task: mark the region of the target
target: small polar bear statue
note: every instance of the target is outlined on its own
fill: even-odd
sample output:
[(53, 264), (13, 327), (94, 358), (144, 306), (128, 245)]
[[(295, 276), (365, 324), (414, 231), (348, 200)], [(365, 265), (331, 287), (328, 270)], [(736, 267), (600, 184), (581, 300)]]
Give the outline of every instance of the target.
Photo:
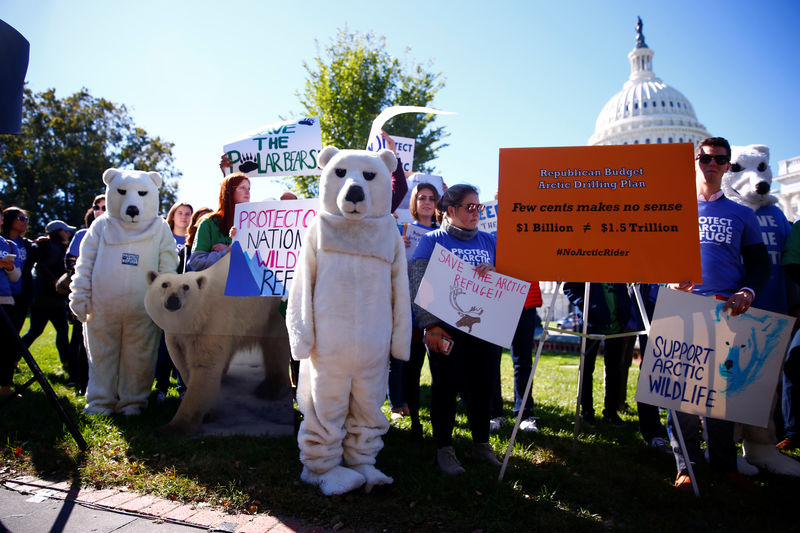
[(151, 270), (162, 272), (176, 272), (178, 260), (174, 238), (167, 222), (158, 215), (158, 191), (163, 179), (158, 172), (110, 169), (104, 172), (103, 181), (106, 185), (106, 214), (97, 218), (90, 227), (80, 246), (80, 252), (71, 286), (70, 309), (85, 326), (84, 330), (89, 363), (89, 375), (84, 412), (94, 415), (109, 415), (115, 413), (137, 416), (145, 406), (152, 387), (161, 332), (145, 311), (144, 299), (147, 288), (146, 273)]
[(304, 417), (298, 433), (303, 482), (318, 486), (325, 495), (342, 494), (364, 486), (368, 492), (376, 485), (390, 484), (394, 481), (374, 466), (390, 424), (381, 409), (386, 393), (390, 355), (404, 361), (409, 359), (411, 308), (404, 244), (390, 211), (391, 191), (390, 173), (396, 166), (396, 157), (388, 149), (376, 153), (327, 147), (317, 157), (322, 171), (320, 182), (320, 211), (308, 228), (289, 296), (287, 320), (292, 356), (301, 362), (296, 402)]
[(162, 274), (152, 271), (147, 274), (148, 290), (145, 300), (145, 307), (155, 323), (165, 331), (166, 343), (171, 357), (187, 386), (187, 391), (175, 415), (169, 424), (158, 429), (159, 435), (190, 435), (199, 433), (204, 417), (212, 407), (220, 392), (221, 383), (236, 352), (256, 347), (261, 349), (265, 378), (253, 394), (269, 401), (287, 397), (290, 391), (288, 368), (290, 359), (289, 342), (284, 319), (279, 310), (281, 299), (256, 296), (246, 297), (228, 296), (224, 295), (231, 254), (226, 255), (206, 270), (181, 274)]

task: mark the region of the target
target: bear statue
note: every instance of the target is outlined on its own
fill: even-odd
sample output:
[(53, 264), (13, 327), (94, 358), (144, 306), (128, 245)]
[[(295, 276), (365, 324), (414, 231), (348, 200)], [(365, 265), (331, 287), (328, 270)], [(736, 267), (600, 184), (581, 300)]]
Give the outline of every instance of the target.
[(304, 417), (298, 435), (303, 482), (318, 486), (325, 495), (341, 494), (365, 485), (368, 492), (373, 486), (392, 483), (392, 478), (382, 473), (374, 465), (389, 423), (381, 408), (386, 395), (390, 355), (406, 362), (409, 358), (411, 323), (411, 306), (404, 244), (390, 211), (391, 192), (390, 173), (396, 166), (396, 158), (388, 149), (375, 153), (356, 150), (339, 150), (329, 145), (317, 157), (322, 171), (320, 180), (320, 211), (308, 228), (289, 295), (287, 323), (293, 357), (301, 362), (297, 398), (298, 406)]
[(187, 390), (174, 417), (169, 424), (159, 429), (159, 433), (189, 435), (199, 432), (205, 415), (213, 405), (220, 391), (220, 384), (235, 353), (254, 347), (261, 349), (266, 378), (255, 392), (257, 396), (272, 399), (282, 398), (290, 392), (289, 375), (290, 350), (285, 321), (279, 310), (280, 298), (226, 296), (224, 292), (231, 257), (229, 252), (207, 270), (182, 274), (159, 274), (153, 271), (146, 274), (149, 286), (145, 300), (145, 308), (155, 323), (165, 331), (166, 343), (171, 357), (187, 386)]
[(70, 309), (83, 324), (89, 364), (89, 375), (84, 412), (94, 415), (109, 415), (113, 413), (136, 415), (145, 407), (152, 387), (161, 332), (145, 311), (146, 273), (151, 270), (162, 272), (176, 272), (178, 260), (175, 244), (169, 225), (158, 214), (159, 201), (158, 194), (162, 179), (159, 173), (110, 168), (103, 173), (103, 181), (106, 185), (106, 214), (97, 218), (89, 228), (80, 246), (80, 252), (71, 286)]

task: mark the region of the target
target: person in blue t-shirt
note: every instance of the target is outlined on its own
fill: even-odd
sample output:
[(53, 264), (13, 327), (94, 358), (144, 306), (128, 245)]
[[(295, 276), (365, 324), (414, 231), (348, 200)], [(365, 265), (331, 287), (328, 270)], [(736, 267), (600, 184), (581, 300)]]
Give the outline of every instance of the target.
[[(728, 141), (720, 137), (712, 137), (700, 141), (696, 157), (696, 183), (698, 198), (702, 284), (696, 284), (689, 280), (670, 286), (678, 290), (727, 299), (725, 307), (734, 316), (746, 312), (752, 304), (756, 295), (766, 283), (770, 274), (770, 262), (754, 212), (748, 207), (740, 205), (724, 197), (721, 188), (722, 177), (730, 167), (731, 150)], [(733, 482), (741, 485), (747, 483), (737, 471), (735, 445), (733, 435), (734, 422), (705, 417), (710, 468), (721, 472)], [(672, 415), (677, 417), (683, 434), (690, 462), (698, 462), (702, 456), (700, 449), (700, 423), (697, 415), (673, 411), (668, 424), (678, 471), (675, 486), (683, 490), (691, 490), (691, 481), (688, 475), (687, 458), (682, 456)]]
[[(427, 347), (432, 379), (431, 421), (437, 448), (436, 463), (442, 471), (452, 475), (464, 472), (453, 447), (452, 434), (455, 421), (456, 401), (460, 386), (465, 383), (467, 412), (473, 442), (472, 457), (500, 467), (500, 463), (489, 443), (489, 411), (496, 346), (464, 332), (441, 320), (414, 304), (413, 309), (417, 324), (423, 328), (423, 341)], [(447, 189), (437, 207), (443, 216), (440, 228), (424, 235), (415, 251), (410, 269), (411, 283), (411, 298), (413, 302), (435, 246), (437, 243), (474, 267), (479, 276), (494, 270), (496, 243), (494, 236), (478, 230), (479, 214), (482, 208), (477, 191), (473, 186), (460, 184)]]

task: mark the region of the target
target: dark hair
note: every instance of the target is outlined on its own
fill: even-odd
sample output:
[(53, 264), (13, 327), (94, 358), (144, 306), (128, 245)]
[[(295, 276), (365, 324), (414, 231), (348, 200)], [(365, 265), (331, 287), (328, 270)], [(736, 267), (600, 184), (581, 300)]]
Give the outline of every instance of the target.
[(98, 204), (101, 200), (105, 202), (106, 198), (105, 194), (100, 194), (96, 196), (95, 197), (92, 204), (93, 206)]
[[(85, 214), (84, 219), (84, 226), (85, 228), (89, 228), (92, 223), (95, 219), (96, 218), (95, 213), (95, 211), (91, 208), (89, 208)], [(92, 204), (95, 205), (97, 204)]]
[[(417, 198), (420, 192), (426, 189), (432, 191), (434, 198), (434, 206), (438, 205), (439, 197), (439, 193), (435, 186), (429, 183), (424, 182), (416, 185), (412, 190), (410, 198), (409, 207), (410, 212), (413, 218), (418, 221), (417, 214)], [(433, 217), (433, 221), (436, 221), (437, 217), (436, 213), (434, 211)]]
[(174, 231), (174, 219), (175, 213), (179, 207), (183, 207), (184, 206), (189, 208), (193, 214), (193, 208), (190, 203), (182, 202), (176, 202), (170, 209), (167, 215), (166, 220), (169, 226), (171, 231)]
[(2, 225), (0, 228), (0, 233), (4, 237), (9, 237), (11, 228), (13, 223), (21, 214), (27, 216), (27, 212), (21, 208), (16, 206), (12, 206), (3, 210), (3, 214)]
[(447, 188), (437, 205), (437, 209), (441, 212), (442, 216), (447, 215), (447, 208), (456, 204), (460, 204), (465, 197), (470, 194), (474, 194), (478, 195), (479, 193), (476, 187), (466, 184), (457, 184)]
[(189, 227), (187, 230), (186, 239), (186, 247), (187, 245), (191, 251), (194, 241), (200, 221), (207, 215), (213, 211), (211, 208), (203, 206), (193, 213)]
[(227, 236), (233, 224), (235, 210), (234, 193), (237, 187), (246, 179), (249, 183), (249, 179), (244, 173), (234, 173), (224, 179), (221, 184), (218, 209), (210, 216), (214, 219), (223, 235)]
[(726, 154), (730, 160), (731, 154), (731, 148), (729, 142), (725, 138), (719, 137), (709, 137), (700, 141), (697, 148), (698, 154), (702, 153), (702, 146), (718, 147), (722, 147), (726, 150)]

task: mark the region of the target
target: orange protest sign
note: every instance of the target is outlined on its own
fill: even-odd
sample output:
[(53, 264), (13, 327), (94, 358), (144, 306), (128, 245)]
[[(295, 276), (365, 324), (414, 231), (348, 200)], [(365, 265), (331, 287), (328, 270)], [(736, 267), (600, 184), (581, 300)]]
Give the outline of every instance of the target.
[(605, 282), (672, 282), (701, 279), (698, 221), (692, 143), (670, 144), (501, 149), (499, 167), (497, 258), (498, 271), (521, 279)]

